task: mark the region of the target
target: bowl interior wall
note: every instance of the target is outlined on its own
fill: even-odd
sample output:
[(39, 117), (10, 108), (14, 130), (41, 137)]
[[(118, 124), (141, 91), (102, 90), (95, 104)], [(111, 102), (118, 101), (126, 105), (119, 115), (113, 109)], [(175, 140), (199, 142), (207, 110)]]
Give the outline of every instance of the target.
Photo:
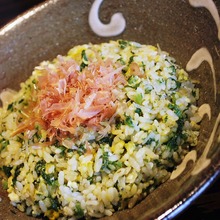
[[(4, 35), (0, 37), (0, 91), (6, 88), (18, 89), (21, 82), (28, 78), (34, 67), (44, 60), (51, 60), (59, 54), (65, 55), (69, 49), (78, 44), (90, 43), (99, 43), (117, 39), (125, 39), (139, 42), (143, 44), (159, 45), (161, 49), (170, 53), (170, 55), (176, 58), (178, 64), (185, 68), (186, 65), (193, 53), (201, 47), (206, 47), (212, 56), (214, 65), (217, 72), (220, 67), (220, 63), (218, 51), (220, 51), (220, 45), (217, 36), (217, 29), (214, 21), (210, 13), (204, 8), (195, 9), (189, 5), (188, 1), (172, 0), (174, 1), (164, 0), (144, 0), (134, 1), (120, 0), (104, 1), (100, 9), (100, 18), (104, 23), (108, 23), (112, 14), (119, 11), (123, 13), (127, 23), (126, 29), (120, 36), (109, 38), (105, 38), (99, 37), (92, 32), (88, 24), (88, 14), (93, 1), (79, 1), (64, 0), (60, 1), (50, 1), (46, 4), (38, 12), (35, 8), (35, 13), (27, 19), (24, 19)], [(191, 176), (189, 171), (193, 168), (193, 163), (189, 163), (187, 167), (188, 172), (184, 172), (182, 176), (172, 181), (168, 181), (157, 189), (143, 201), (132, 209), (117, 213), (110, 219), (130, 219), (153, 218), (163, 213), (169, 208), (173, 207), (178, 201), (188, 197), (190, 193), (211, 176), (216, 168), (220, 154), (219, 144), (216, 140), (211, 149), (209, 154), (213, 162), (205, 171), (196, 176)], [(197, 148), (199, 156), (202, 152), (208, 140), (220, 108), (219, 90), (217, 94), (217, 101), (215, 102), (213, 96), (213, 81), (211, 69), (208, 63), (204, 62), (200, 67), (190, 73), (192, 78), (199, 81), (200, 95), (199, 104), (206, 103), (210, 104), (212, 111), (212, 118), (210, 122), (206, 116), (202, 123), (200, 140)], [(11, 206), (9, 207), (9, 201), (5, 192), (1, 189), (0, 194), (5, 202), (0, 202), (0, 209), (5, 211), (0, 213), (0, 219), (13, 220), (15, 217), (25, 219), (33, 219), (21, 213)], [(217, 88), (220, 88), (220, 74), (216, 75)], [(220, 1), (216, 2), (217, 6), (220, 7)]]

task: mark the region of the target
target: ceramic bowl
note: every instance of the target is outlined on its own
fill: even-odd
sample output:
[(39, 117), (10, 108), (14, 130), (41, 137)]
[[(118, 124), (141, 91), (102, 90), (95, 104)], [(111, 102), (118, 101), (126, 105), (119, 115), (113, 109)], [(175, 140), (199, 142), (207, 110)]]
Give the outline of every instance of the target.
[[(51, 0), (27, 12), (0, 30), (0, 91), (6, 88), (19, 89), (19, 83), (28, 78), (34, 67), (44, 60), (51, 60), (59, 54), (65, 55), (67, 51), (75, 45), (92, 42), (99, 43), (111, 40), (122, 39), (136, 41), (143, 44), (159, 45), (161, 49), (169, 52), (171, 56), (175, 57), (178, 64), (187, 69), (192, 79), (199, 81), (200, 95), (198, 105), (203, 107), (204, 117), (201, 123), (201, 131), (198, 145), (193, 160), (186, 161), (186, 167), (181, 174), (174, 179), (170, 179), (155, 190), (134, 208), (116, 213), (112, 216), (103, 219), (155, 219), (172, 218), (188, 206), (194, 199), (200, 195), (219, 174), (220, 170), (220, 78), (219, 70), (220, 66), (220, 44), (218, 35), (219, 21), (220, 1), (178, 0), (137, 0), (129, 1), (125, 0), (99, 1), (93, 1)], [(99, 15), (95, 12), (101, 28), (109, 23), (112, 16), (118, 12), (122, 13), (126, 23), (125, 29), (116, 36), (99, 36), (92, 29), (88, 21), (90, 9), (96, 4), (102, 3), (99, 9)], [(25, 215), (10, 205), (6, 192), (1, 189), (0, 194), (3, 202), (0, 203), (0, 219), (12, 220), (16, 218), (25, 220), (34, 218)]]

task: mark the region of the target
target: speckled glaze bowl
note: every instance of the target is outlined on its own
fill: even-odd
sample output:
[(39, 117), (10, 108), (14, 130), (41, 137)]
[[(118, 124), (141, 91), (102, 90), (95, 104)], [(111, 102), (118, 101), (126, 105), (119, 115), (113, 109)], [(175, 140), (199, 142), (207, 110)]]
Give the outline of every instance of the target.
[[(213, 180), (217, 178), (220, 172), (220, 76), (219, 72), (220, 66), (220, 43), (218, 37), (218, 29), (220, 5), (220, 1), (159, 0), (135, 0), (131, 1), (123, 0), (104, 0), (99, 10), (99, 17), (103, 23), (109, 23), (111, 16), (117, 12), (121, 12), (126, 22), (126, 29), (116, 37), (100, 37), (92, 31), (88, 21), (89, 12), (94, 2), (93, 0), (84, 1), (62, 0), (51, 0), (31, 10), (0, 30), (0, 91), (6, 88), (19, 89), (19, 83), (25, 80), (31, 73), (34, 67), (44, 60), (49, 60), (60, 54), (64, 55), (73, 46), (85, 43), (99, 43), (117, 39), (123, 39), (135, 41), (145, 44), (159, 45), (161, 49), (166, 51), (176, 58), (178, 64), (185, 68), (188, 64), (189, 73), (193, 79), (199, 81), (200, 94), (199, 105), (207, 104), (203, 109), (206, 113), (201, 124), (201, 132), (194, 160), (189, 160), (183, 172), (176, 178), (169, 180), (154, 191), (134, 208), (116, 213), (112, 216), (104, 219), (155, 219), (172, 218), (184, 209), (210, 185)], [(0, 193), (2, 200), (0, 204), (0, 219), (8, 220), (21, 219), (32, 219), (11, 206), (7, 197), (7, 193), (1, 189)], [(192, 56), (194, 63), (198, 68), (191, 68), (188, 63)], [(198, 51), (205, 51), (202, 56)], [(210, 118), (206, 115), (210, 113)]]

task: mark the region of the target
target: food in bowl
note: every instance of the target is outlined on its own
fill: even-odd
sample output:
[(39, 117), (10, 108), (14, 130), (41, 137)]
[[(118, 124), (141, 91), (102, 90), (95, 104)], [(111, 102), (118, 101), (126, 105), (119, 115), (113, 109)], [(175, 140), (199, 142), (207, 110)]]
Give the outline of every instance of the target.
[(52, 219), (62, 218), (67, 219), (72, 216), (76, 218), (110, 216), (116, 211), (132, 207), (144, 198), (158, 186), (169, 178), (171, 173), (189, 151), (196, 146), (199, 133), (199, 123), (201, 119), (197, 111), (196, 102), (199, 97), (199, 92), (185, 71), (177, 65), (175, 59), (158, 47), (122, 40), (99, 44), (88, 44), (76, 46), (70, 50), (66, 56), (59, 56), (51, 62), (45, 61), (35, 68), (32, 75), (26, 82), (22, 83), (20, 91), (5, 90), (1, 94), (3, 106), (0, 110), (0, 148), (1, 160), (0, 165), (5, 177), (4, 184), (12, 204), (29, 215), (38, 216), (42, 215)]

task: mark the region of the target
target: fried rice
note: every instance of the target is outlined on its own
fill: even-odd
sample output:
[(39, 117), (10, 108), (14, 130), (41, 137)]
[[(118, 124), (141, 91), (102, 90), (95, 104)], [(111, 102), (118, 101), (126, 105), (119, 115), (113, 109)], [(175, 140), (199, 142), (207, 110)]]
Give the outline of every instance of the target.
[(70, 50), (66, 56), (58, 56), (52, 62), (45, 61), (35, 68), (30, 78), (25, 82), (21, 84), (21, 88), (18, 92), (8, 89), (1, 93), (2, 107), (0, 111), (0, 166), (4, 177), (3, 184), (13, 205), (28, 215), (36, 216), (45, 216), (51, 219), (75, 219), (91, 217), (99, 218), (105, 216), (111, 216), (114, 212), (134, 206), (161, 184), (169, 179), (171, 173), (189, 151), (196, 146), (199, 133), (199, 126), (200, 118), (197, 112), (196, 102), (199, 97), (199, 92), (186, 73), (168, 53), (163, 51), (158, 47), (122, 40), (99, 44), (88, 44), (76, 46)]

